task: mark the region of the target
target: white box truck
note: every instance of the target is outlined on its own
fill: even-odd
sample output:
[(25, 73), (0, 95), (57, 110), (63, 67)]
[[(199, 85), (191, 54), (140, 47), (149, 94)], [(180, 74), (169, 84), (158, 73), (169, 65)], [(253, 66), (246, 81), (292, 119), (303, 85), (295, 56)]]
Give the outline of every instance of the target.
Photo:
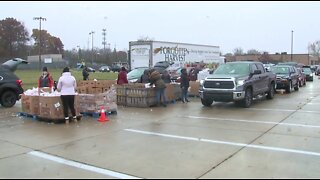
[(152, 41), (133, 41), (129, 43), (129, 58), (130, 68), (133, 69), (139, 67), (153, 67), (157, 62), (161, 62), (166, 61), (172, 63), (181, 67), (188, 63), (193, 63), (200, 62), (209, 64), (214, 63), (219, 64), (224, 63), (224, 57), (220, 57), (220, 46), (214, 46), (204, 45), (181, 43), (174, 42)]

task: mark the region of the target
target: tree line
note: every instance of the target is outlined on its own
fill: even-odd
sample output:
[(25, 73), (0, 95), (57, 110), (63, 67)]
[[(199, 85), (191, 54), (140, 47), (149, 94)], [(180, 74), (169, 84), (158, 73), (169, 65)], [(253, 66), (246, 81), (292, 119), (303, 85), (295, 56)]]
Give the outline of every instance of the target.
[(27, 59), (27, 56), (39, 55), (39, 47), (41, 46), (41, 54), (62, 54), (62, 57), (67, 60), (73, 65), (74, 65), (78, 62), (84, 61), (88, 63), (92, 62), (100, 64), (106, 64), (110, 65), (114, 62), (125, 61), (127, 60), (127, 52), (107, 49), (105, 50), (102, 49), (86, 50), (77, 49), (67, 50), (64, 49), (64, 45), (61, 39), (52, 35), (46, 30), (41, 30), (41, 44), (39, 39), (40, 31), (39, 29), (32, 29), (32, 33), (31, 36), (23, 23), (11, 17), (0, 20), (0, 63), (2, 63), (9, 59), (18, 57), (23, 59)]

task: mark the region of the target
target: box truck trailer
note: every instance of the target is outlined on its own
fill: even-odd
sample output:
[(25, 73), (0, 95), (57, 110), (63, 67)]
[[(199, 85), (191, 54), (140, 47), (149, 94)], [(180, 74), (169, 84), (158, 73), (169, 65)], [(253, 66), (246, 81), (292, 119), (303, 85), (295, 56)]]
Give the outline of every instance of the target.
[(225, 62), (223, 57), (220, 56), (220, 46), (214, 46), (204, 45), (181, 43), (174, 42), (152, 41), (130, 41), (129, 44), (129, 60), (130, 68), (133, 69), (139, 67), (153, 67), (156, 63), (165, 61), (180, 67), (193, 63), (220, 64)]

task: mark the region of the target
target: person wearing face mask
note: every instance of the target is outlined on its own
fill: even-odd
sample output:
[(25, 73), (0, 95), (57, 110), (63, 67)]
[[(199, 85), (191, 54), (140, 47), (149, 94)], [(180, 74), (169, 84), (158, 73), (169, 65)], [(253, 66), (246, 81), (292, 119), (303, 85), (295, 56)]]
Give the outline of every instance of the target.
[(38, 90), (40, 94), (40, 89), (43, 88), (49, 88), (50, 90), (50, 94), (52, 91), (53, 86), (54, 88), (54, 83), (53, 79), (51, 75), (48, 71), (47, 67), (43, 67), (43, 71), (41, 76), (39, 77), (38, 84)]

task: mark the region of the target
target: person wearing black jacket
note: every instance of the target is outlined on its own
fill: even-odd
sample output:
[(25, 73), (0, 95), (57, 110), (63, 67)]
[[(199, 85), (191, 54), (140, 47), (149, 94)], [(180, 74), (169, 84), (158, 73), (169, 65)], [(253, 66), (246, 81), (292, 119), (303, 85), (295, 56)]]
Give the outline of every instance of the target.
[(89, 75), (87, 66), (84, 66), (82, 73), (83, 77), (83, 80), (89, 80)]
[(189, 78), (187, 72), (187, 71), (184, 67), (181, 71), (181, 84), (180, 84), (182, 91), (182, 96), (181, 94), (182, 100), (183, 103), (190, 102), (187, 98), (188, 98), (188, 89), (190, 85), (189, 82)]

